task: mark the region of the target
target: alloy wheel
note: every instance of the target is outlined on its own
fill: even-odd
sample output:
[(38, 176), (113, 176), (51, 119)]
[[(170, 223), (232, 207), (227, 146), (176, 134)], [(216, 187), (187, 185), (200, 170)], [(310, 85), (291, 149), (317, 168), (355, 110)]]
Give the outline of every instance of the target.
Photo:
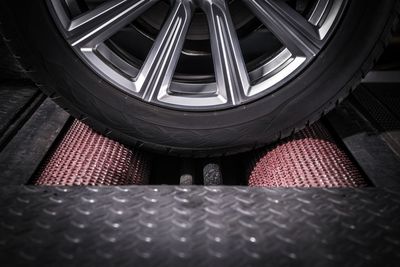
[[(279, 89), (292, 79), (317, 57), (332, 35), (343, 13), (346, 0), (303, 0), (299, 1), (267, 0), (113, 0), (106, 1), (86, 0), (48, 0), (51, 13), (66, 42), (93, 71), (120, 90), (149, 103), (185, 111), (200, 110), (216, 110), (236, 107), (258, 99)], [(135, 37), (140, 35), (143, 41)]]

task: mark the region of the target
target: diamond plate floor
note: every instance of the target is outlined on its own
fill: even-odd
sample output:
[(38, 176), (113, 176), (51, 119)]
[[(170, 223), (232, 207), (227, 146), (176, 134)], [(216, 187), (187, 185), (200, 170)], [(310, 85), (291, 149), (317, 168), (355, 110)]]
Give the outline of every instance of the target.
[(400, 191), (383, 189), (269, 189), (242, 187), (115, 187), (111, 188), (69, 187), (52, 188), (44, 187), (0, 187), (0, 260), (3, 266), (15, 265), (30, 266), (196, 266), (312, 266), (397, 266), (400, 259)]

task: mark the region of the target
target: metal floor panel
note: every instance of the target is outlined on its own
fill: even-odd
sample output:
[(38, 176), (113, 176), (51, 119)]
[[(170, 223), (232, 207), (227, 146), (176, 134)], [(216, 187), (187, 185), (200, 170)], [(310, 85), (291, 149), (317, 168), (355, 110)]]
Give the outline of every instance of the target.
[(400, 189), (271, 189), (240, 187), (96, 187), (14, 187), (0, 187), (0, 261), (3, 266), (75, 266), (264, 266), (352, 266), (397, 266), (400, 259)]

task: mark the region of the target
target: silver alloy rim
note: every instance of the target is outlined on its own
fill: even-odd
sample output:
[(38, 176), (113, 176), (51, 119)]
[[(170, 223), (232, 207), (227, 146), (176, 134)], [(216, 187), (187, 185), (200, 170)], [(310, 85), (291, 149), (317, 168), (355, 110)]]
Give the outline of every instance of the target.
[[(64, 0), (48, 0), (50, 10), (66, 41), (88, 66), (113, 85), (131, 95), (150, 103), (182, 110), (214, 110), (238, 106), (260, 98), (276, 90), (292, 79), (316, 57), (324, 46), (336, 27), (345, 6), (345, 0), (318, 0), (308, 18), (304, 17), (282, 0), (242, 0), (253, 13), (284, 46), (279, 52), (254, 70), (248, 71), (244, 60), (236, 31), (232, 21), (227, 0), (171, 0), (171, 9), (167, 18), (141, 68), (137, 68), (112, 51), (105, 42), (125, 26), (133, 21), (161, 0), (109, 0), (96, 8), (71, 19), (67, 13)], [(195, 8), (199, 8), (205, 13), (208, 23), (215, 76), (215, 82), (182, 82), (173, 79), (182, 51)]]

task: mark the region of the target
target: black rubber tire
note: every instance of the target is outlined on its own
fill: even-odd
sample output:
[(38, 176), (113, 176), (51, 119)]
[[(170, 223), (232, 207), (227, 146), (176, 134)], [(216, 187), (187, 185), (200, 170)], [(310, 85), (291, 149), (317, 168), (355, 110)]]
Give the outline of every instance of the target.
[(22, 80), (26, 78), (27, 78), (24, 72), (24, 70), (19, 61), (15, 58), (13, 56), (10, 52), (5, 42), (6, 41), (1, 38), (0, 39), (0, 82), (7, 82), (11, 80)]
[(61, 36), (50, 16), (45, 1), (2, 0), (0, 6), (1, 32), (16, 58), (21, 58), (28, 74), (38, 83), (42, 90), (73, 115), (106, 135), (133, 146), (143, 147), (160, 152), (191, 156), (215, 156), (236, 153), (252, 149), (287, 136), (313, 122), (337, 105), (359, 83), (363, 76), (373, 65), (386, 46), (399, 13), (399, 2), (395, 0), (351, 0), (334, 36), (310, 66), (289, 83), (274, 93), (252, 103), (235, 108), (216, 112), (181, 112), (148, 104), (127, 95), (104, 81), (82, 63)]

